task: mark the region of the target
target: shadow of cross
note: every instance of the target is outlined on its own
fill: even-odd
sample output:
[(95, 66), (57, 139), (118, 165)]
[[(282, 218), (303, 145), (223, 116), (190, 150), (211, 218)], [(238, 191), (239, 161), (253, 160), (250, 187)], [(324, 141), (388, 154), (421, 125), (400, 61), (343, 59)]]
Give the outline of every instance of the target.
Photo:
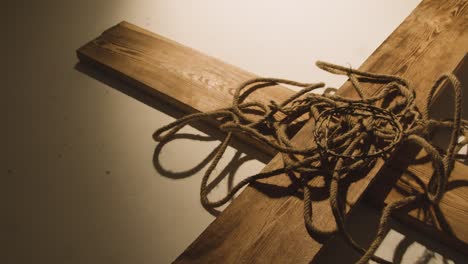
[[(170, 103), (186, 113), (204, 112), (225, 107), (231, 103), (234, 87), (242, 81), (255, 77), (254, 75), (126, 22), (122, 22), (106, 31), (102, 35), (79, 49), (78, 54), (81, 63), (93, 65), (129, 82), (150, 95)], [(293, 196), (285, 196), (272, 199), (249, 185), (219, 216), (177, 259), (175, 263), (242, 263), (255, 261), (269, 263), (309, 263), (321, 251), (324, 241), (319, 241), (308, 236), (303, 221), (301, 200)], [(448, 1), (424, 0), (361, 66), (358, 70), (401, 76), (413, 82), (417, 93), (416, 103), (419, 109), (424, 110), (424, 102), (433, 83), (442, 73), (454, 71), (467, 52), (468, 33), (465, 29), (468, 22), (467, 3), (462, 1)], [(378, 160), (367, 176), (350, 184), (346, 199), (348, 213), (363, 196), (365, 192), (384, 167), (386, 161)], [(462, 228), (468, 224), (467, 197), (461, 196), (454, 199), (459, 201), (462, 216), (458, 214), (451, 219), (444, 219), (453, 227), (449, 237), (458, 236), (457, 244), (457, 248), (466, 253), (467, 231)], [(333, 229), (335, 224), (327, 200), (313, 202), (314, 224), (322, 229)], [(254, 99), (265, 102), (271, 100), (282, 101), (293, 92), (279, 85), (275, 87), (252, 95)], [(307, 123), (293, 138), (293, 143), (306, 146), (311, 144), (309, 132), (313, 124)], [(288, 175), (280, 175), (261, 181), (265, 183), (280, 186), (287, 186), (291, 183)], [(358, 98), (350, 83), (346, 82), (338, 91), (339, 95), (351, 98)], [(274, 151), (247, 137), (240, 136), (239, 139), (271, 155)], [(283, 166), (281, 157), (276, 154), (263, 171), (270, 171)], [(467, 166), (458, 162), (455, 167), (461, 181), (468, 178)], [(422, 226), (427, 231), (439, 230), (439, 234), (444, 234), (444, 228), (437, 225), (426, 226), (420, 221), (414, 221), (410, 224)], [(367, 97), (378, 93), (382, 87), (372, 85), (366, 89)], [(430, 177), (425, 166), (422, 173), (424, 178)], [(384, 187), (375, 186), (377, 192), (383, 193)], [(415, 174), (421, 174), (421, 170), (415, 170)], [(391, 196), (385, 202), (397, 197)], [(455, 225), (458, 229), (453, 231)]]

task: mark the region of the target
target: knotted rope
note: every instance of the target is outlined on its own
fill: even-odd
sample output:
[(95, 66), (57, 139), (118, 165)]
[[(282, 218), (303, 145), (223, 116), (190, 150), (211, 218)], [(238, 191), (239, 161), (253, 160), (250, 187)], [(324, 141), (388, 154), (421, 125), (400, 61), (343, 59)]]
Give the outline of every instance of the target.
[[(216, 150), (202, 180), (200, 191), (201, 203), (209, 207), (219, 207), (226, 203), (244, 186), (254, 181), (283, 173), (296, 173), (300, 180), (303, 193), (305, 225), (309, 231), (329, 235), (339, 232), (362, 255), (357, 263), (365, 263), (370, 259), (383, 263), (389, 263), (374, 254), (388, 230), (390, 216), (394, 210), (422, 200), (435, 204), (439, 203), (446, 189), (449, 175), (453, 168), (457, 152), (468, 139), (468, 121), (461, 119), (462, 91), (459, 81), (453, 74), (444, 74), (435, 83), (431, 89), (427, 98), (425, 111), (421, 113), (415, 105), (416, 93), (408, 81), (400, 77), (366, 72), (318, 61), (316, 65), (320, 68), (334, 74), (347, 75), (360, 99), (351, 99), (330, 93), (331, 89), (321, 95), (309, 92), (324, 87), (323, 83), (301, 83), (289, 80), (270, 78), (256, 78), (241, 83), (236, 89), (231, 107), (208, 112), (188, 115), (158, 129), (155, 133), (156, 141), (168, 141), (184, 126), (195, 121), (207, 119), (215, 119), (219, 121), (219, 129), (225, 132), (226, 136)], [(388, 158), (400, 144), (412, 142), (422, 147), (431, 158), (434, 172), (423, 195), (412, 195), (387, 205), (383, 210), (376, 236), (369, 248), (365, 249), (355, 242), (345, 225), (346, 208), (341, 202), (345, 200), (340, 191), (340, 183), (352, 173), (365, 171), (372, 167), (378, 158)], [(208, 196), (212, 188), (208, 188), (210, 177), (223, 155), (234, 133), (243, 133), (270, 146), (279, 152), (282, 157), (284, 166), (271, 171), (258, 173), (243, 180), (236, 185), (219, 201), (209, 201)], [(312, 172), (319, 173), (330, 180), (329, 193), (329, 201), (337, 226), (336, 231), (320, 230), (312, 224), (311, 190), (308, 183), (311, 179), (301, 175)], [(434, 93), (447, 80), (455, 91), (454, 119), (441, 121), (430, 119), (429, 109)], [(304, 88), (284, 101), (264, 103), (253, 100), (247, 100), (254, 91), (267, 88), (279, 84), (286, 84)], [(314, 123), (310, 146), (296, 146), (288, 133), (289, 129), (304, 118)], [(440, 152), (427, 139), (435, 129), (440, 127), (451, 129), (450, 141), (446, 151)], [(361, 83), (374, 83), (384, 85), (373, 97), (367, 97)], [(456, 142), (462, 133), (466, 139), (461, 143)]]

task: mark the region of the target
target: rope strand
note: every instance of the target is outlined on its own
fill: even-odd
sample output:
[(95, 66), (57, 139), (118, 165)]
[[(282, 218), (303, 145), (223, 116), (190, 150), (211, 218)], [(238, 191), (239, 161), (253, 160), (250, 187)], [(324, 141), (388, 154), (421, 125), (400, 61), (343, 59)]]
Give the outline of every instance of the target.
[[(393, 211), (423, 199), (432, 204), (438, 204), (446, 191), (448, 178), (453, 168), (458, 151), (463, 145), (468, 143), (468, 121), (461, 119), (462, 99), (461, 84), (453, 74), (444, 74), (435, 82), (426, 99), (424, 112), (420, 112), (415, 103), (416, 94), (409, 81), (397, 76), (371, 73), (319, 61), (315, 65), (328, 72), (347, 76), (359, 95), (359, 99), (352, 99), (329, 93), (334, 89), (327, 89), (323, 95), (309, 93), (315, 89), (325, 87), (324, 83), (311, 84), (276, 78), (255, 78), (241, 83), (235, 91), (231, 107), (209, 112), (187, 115), (155, 131), (155, 140), (167, 142), (181, 129), (192, 122), (205, 119), (215, 119), (219, 121), (219, 129), (227, 135), (211, 156), (212, 160), (202, 180), (200, 191), (201, 202), (204, 206), (217, 207), (224, 205), (243, 187), (257, 180), (284, 173), (293, 173), (299, 175), (313, 172), (329, 178), (330, 205), (337, 228), (332, 230), (321, 230), (313, 225), (311, 191), (308, 184), (310, 180), (305, 176), (299, 176), (304, 200), (304, 222), (309, 231), (323, 235), (342, 234), (347, 242), (362, 255), (357, 263), (366, 263), (371, 259), (381, 263), (390, 263), (376, 256), (375, 252), (388, 231), (389, 219)], [(346, 200), (346, 193), (340, 192), (340, 184), (349, 174), (356, 172), (365, 175), (378, 158), (388, 158), (402, 142), (413, 142), (422, 147), (428, 154), (432, 161), (434, 173), (426, 187), (426, 194), (417, 196), (409, 196), (388, 205), (383, 210), (375, 238), (369, 248), (365, 249), (355, 241), (347, 229), (345, 221), (346, 209), (341, 203)], [(282, 157), (284, 166), (270, 171), (258, 173), (243, 180), (233, 187), (226, 196), (217, 201), (210, 201), (208, 197), (214, 183), (209, 182), (210, 177), (221, 159), (235, 133), (243, 133), (277, 150)], [(430, 120), (429, 107), (435, 93), (445, 81), (449, 82), (455, 91), (454, 120)], [(270, 101), (268, 104), (253, 100), (249, 96), (257, 90), (271, 87), (278, 84), (286, 84), (304, 88), (282, 102)], [(315, 122), (311, 135), (311, 143), (306, 146), (297, 146), (287, 132), (299, 120), (310, 120)], [(439, 150), (431, 144), (427, 137), (437, 126), (451, 130), (449, 145), (446, 150)], [(383, 84), (381, 89), (373, 92), (374, 96), (369, 97), (362, 83)], [(462, 133), (466, 139), (456, 142)], [(385, 101), (391, 96), (392, 102), (386, 105)]]

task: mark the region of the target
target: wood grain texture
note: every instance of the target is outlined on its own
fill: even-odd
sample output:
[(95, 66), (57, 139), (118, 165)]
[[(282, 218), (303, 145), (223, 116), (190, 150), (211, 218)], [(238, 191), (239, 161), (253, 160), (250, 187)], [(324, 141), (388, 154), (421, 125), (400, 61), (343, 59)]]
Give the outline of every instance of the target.
[[(103, 33), (100, 37), (78, 50), (80, 61), (96, 64), (135, 84), (142, 89), (176, 105), (187, 112), (212, 110), (224, 106), (231, 101), (232, 89), (239, 82), (255, 76), (232, 66), (228, 65), (152, 33), (145, 31), (127, 23), (122, 23)], [(204, 263), (221, 262), (227, 263), (250, 262), (262, 262), (309, 263), (320, 249), (323, 244), (309, 236), (303, 224), (302, 211), (302, 201), (294, 196), (286, 196), (288, 188), (282, 196), (261, 190), (268, 184), (283, 186), (290, 186), (290, 181), (287, 176), (281, 175), (247, 188), (203, 233), (176, 261), (181, 263), (190, 262)], [(447, 1), (443, 5), (438, 1), (424, 1), (370, 57), (360, 68), (362, 70), (401, 75), (413, 81), (420, 96), (425, 97), (430, 86), (441, 73), (453, 70), (466, 51), (467, 35), (465, 30), (467, 22), (466, 1)], [(350, 184), (347, 200), (352, 205), (360, 199), (370, 182), (383, 166), (384, 162), (380, 160), (377, 165), (365, 178)], [(334, 224), (327, 200), (318, 196), (313, 206), (315, 224), (324, 228), (332, 228)], [(278, 86), (278, 92), (267, 91), (259, 97), (277, 100), (287, 97), (291, 92)], [(308, 138), (312, 124), (308, 123), (294, 138), (295, 144), (309, 144)], [(352, 97), (356, 96), (348, 83), (340, 89), (340, 94)], [(281, 160), (277, 155), (264, 170), (270, 170), (281, 166)], [(376, 93), (380, 87), (370, 87), (370, 94)]]
[[(408, 211), (398, 212), (395, 216), (399, 219), (448, 243), (468, 255), (468, 199), (468, 167), (465, 163), (457, 162), (450, 176), (448, 189), (438, 206), (422, 205), (417, 209), (412, 209)], [(427, 157), (427, 153), (416, 146), (405, 145), (401, 147), (400, 151), (391, 162), (387, 163), (381, 173), (382, 175), (370, 190), (366, 200), (379, 207), (400, 199), (407, 195), (417, 192), (422, 192), (424, 187), (432, 176), (433, 170), (431, 162)], [(453, 114), (454, 98), (453, 90), (447, 83), (436, 96), (431, 107), (431, 118), (442, 119), (451, 118)], [(460, 62), (455, 72), (462, 85), (465, 103), (468, 93), (468, 53)], [(435, 144), (445, 149), (447, 142), (443, 142), (438, 136), (434, 136)], [(461, 114), (464, 119), (468, 119), (468, 104), (464, 103)], [(389, 191), (384, 191), (383, 185), (388, 186), (395, 186)], [(445, 141), (449, 138), (449, 134), (443, 134)]]
[[(442, 241), (468, 255), (468, 166), (457, 161), (450, 177), (448, 191), (437, 206), (423, 205), (416, 209), (412, 209), (397, 212), (394, 216), (400, 220), (407, 223), (415, 228), (427, 233), (441, 241)], [(381, 172), (382, 177), (397, 178), (397, 182), (391, 190), (383, 200), (384, 204), (390, 203), (400, 199), (406, 195), (423, 191), (423, 186), (427, 185), (433, 173), (433, 169), (430, 162), (424, 161), (427, 154), (425, 151), (420, 151), (416, 157), (416, 162), (411, 158), (413, 162), (407, 167), (401, 165), (408, 163), (400, 158), (396, 158), (394, 162), (390, 162)], [(373, 203), (378, 203), (382, 200), (378, 191), (382, 192), (382, 188), (378, 188), (383, 184), (388, 184), (388, 182), (382, 181), (370, 189), (369, 196), (373, 198), (367, 200)], [(400, 157), (407, 157), (404, 153)], [(420, 178), (415, 181), (415, 177)]]
[[(210, 111), (230, 106), (235, 89), (240, 82), (256, 77), (255, 75), (175, 42), (126, 22), (122, 22), (117, 25), (103, 32), (101, 36), (80, 48), (77, 53), (81, 62), (95, 65), (128, 82), (147, 93), (168, 103), (187, 113), (202, 112)], [(278, 85), (266, 90), (262, 89), (252, 94), (251, 99), (267, 103), (271, 100), (283, 100), (291, 95), (291, 90)], [(268, 146), (243, 135), (235, 135), (243, 141), (273, 156), (276, 152)]]

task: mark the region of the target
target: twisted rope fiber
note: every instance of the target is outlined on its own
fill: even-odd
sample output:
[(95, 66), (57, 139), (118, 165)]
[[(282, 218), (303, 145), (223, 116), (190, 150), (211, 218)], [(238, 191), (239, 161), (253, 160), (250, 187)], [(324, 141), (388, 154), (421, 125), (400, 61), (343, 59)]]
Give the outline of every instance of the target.
[[(303, 192), (304, 212), (304, 221), (307, 229), (312, 232), (324, 235), (340, 233), (351, 246), (363, 255), (356, 263), (366, 263), (371, 259), (381, 263), (390, 263), (374, 254), (388, 231), (390, 217), (393, 211), (422, 200), (434, 204), (438, 204), (446, 190), (449, 175), (454, 165), (456, 154), (468, 139), (468, 121), (461, 119), (462, 96), (460, 83), (453, 74), (444, 74), (435, 82), (428, 95), (424, 112), (420, 113), (415, 104), (416, 94), (410, 83), (401, 77), (360, 71), (320, 61), (315, 64), (320, 68), (331, 73), (348, 76), (360, 99), (352, 99), (333, 94), (329, 88), (323, 95), (309, 93), (316, 89), (325, 87), (325, 83), (315, 83), (311, 84), (273, 78), (256, 78), (241, 83), (236, 89), (231, 107), (208, 112), (188, 115), (158, 129), (155, 133), (155, 139), (161, 142), (167, 142), (183, 127), (192, 122), (207, 119), (215, 119), (219, 121), (219, 129), (227, 133), (217, 148), (201, 182), (200, 195), (202, 205), (210, 207), (218, 207), (228, 202), (244, 186), (257, 180), (284, 173), (293, 173), (299, 178)], [(388, 158), (400, 144), (411, 142), (420, 146), (428, 153), (432, 161), (434, 172), (423, 194), (409, 196), (388, 205), (383, 209), (376, 235), (369, 248), (365, 249), (355, 242), (347, 229), (345, 221), (346, 208), (342, 203), (347, 196), (340, 191), (340, 183), (351, 174), (358, 173), (363, 174), (373, 166), (378, 158)], [(213, 187), (208, 189), (210, 177), (223, 155), (234, 133), (243, 133), (272, 147), (281, 154), (284, 166), (271, 171), (258, 173), (241, 181), (230, 190), (226, 196), (217, 201), (209, 201), (208, 196)], [(313, 225), (312, 199), (309, 183), (311, 179), (303, 175), (313, 172), (322, 175), (330, 180), (329, 191), (329, 201), (337, 226), (335, 230), (321, 230)], [(454, 119), (441, 121), (430, 119), (429, 106), (436, 91), (445, 81), (449, 81), (455, 92)], [(279, 84), (286, 84), (304, 88), (284, 101), (264, 103), (252, 100), (246, 101), (254, 91), (270, 87)], [(289, 129), (298, 122), (311, 119), (315, 124), (309, 146), (296, 146), (288, 135)], [(451, 130), (449, 145), (445, 151), (438, 151), (427, 139), (437, 127)], [(382, 84), (383, 88), (374, 96), (367, 98), (365, 89), (360, 86), (364, 83)], [(460, 143), (456, 142), (462, 133), (466, 139)]]

